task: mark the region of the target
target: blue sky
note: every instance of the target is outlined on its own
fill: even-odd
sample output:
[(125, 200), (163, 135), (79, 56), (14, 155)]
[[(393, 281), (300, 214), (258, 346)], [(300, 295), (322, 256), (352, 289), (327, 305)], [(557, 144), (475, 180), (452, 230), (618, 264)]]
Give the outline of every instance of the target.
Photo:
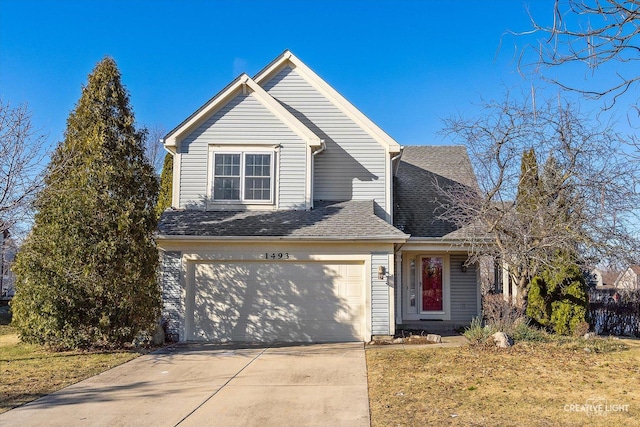
[(96, 63), (107, 54), (117, 61), (139, 124), (171, 130), (243, 71), (252, 76), (287, 48), (291, 51), (402, 145), (439, 144), (448, 143), (436, 134), (442, 126), (441, 119), (457, 113), (474, 114), (481, 99), (500, 99), (505, 90), (530, 92), (532, 84), (541, 92), (545, 85), (531, 77), (524, 78), (517, 72), (516, 51), (536, 38), (502, 37), (507, 30), (524, 31), (530, 28), (526, 7), (530, 5), (533, 16), (547, 23), (552, 17), (552, 0), (432, 1), (302, 1), (157, 1), (0, 0), (0, 98), (14, 104), (27, 102), (33, 114), (33, 124), (47, 134), (52, 146), (62, 139), (68, 115), (81, 95), (81, 88)]

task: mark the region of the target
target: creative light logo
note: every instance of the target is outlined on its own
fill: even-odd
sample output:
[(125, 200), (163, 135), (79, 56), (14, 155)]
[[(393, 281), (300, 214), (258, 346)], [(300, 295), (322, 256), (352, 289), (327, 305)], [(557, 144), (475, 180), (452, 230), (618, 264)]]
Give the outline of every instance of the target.
[(578, 403), (566, 404), (563, 409), (568, 412), (580, 412), (584, 413), (588, 416), (606, 416), (612, 412), (629, 412), (629, 404), (610, 403), (606, 398), (600, 397), (593, 397), (588, 399), (582, 404)]

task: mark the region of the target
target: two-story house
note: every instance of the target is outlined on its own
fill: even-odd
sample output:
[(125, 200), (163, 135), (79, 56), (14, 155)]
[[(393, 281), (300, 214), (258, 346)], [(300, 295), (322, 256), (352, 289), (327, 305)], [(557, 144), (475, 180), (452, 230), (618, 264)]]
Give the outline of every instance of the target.
[(475, 265), (468, 265), (464, 241), (453, 225), (438, 218), (438, 193), (435, 183), (477, 186), (464, 146), (401, 146), (289, 51), (284, 52), (254, 77), (242, 74), (164, 137), (164, 146), (174, 157), (172, 209), (163, 213), (156, 236), (162, 259), (163, 314), (170, 332), (178, 335), (180, 340), (287, 342), (333, 341), (369, 341), (373, 335), (392, 335), (398, 325), (428, 326), (466, 324), (480, 312), (480, 294)]
[(636, 291), (640, 290), (640, 265), (632, 265), (619, 275), (614, 284), (615, 289), (630, 292)]

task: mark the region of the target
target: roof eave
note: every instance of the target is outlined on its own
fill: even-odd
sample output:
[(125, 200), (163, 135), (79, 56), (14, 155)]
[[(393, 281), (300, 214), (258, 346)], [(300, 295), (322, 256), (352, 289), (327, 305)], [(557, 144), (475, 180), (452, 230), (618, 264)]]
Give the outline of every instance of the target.
[(323, 241), (332, 242), (330, 241), (351, 242), (356, 243), (360, 242), (395, 243), (402, 243), (406, 242), (409, 236), (404, 237), (398, 236), (370, 236), (358, 237), (336, 236), (218, 236), (186, 235), (167, 235), (157, 234), (153, 237), (159, 241), (183, 242), (204, 241), (227, 242), (241, 242), (258, 241), (262, 242), (279, 241), (292, 241), (297, 242), (312, 241), (314, 242)]
[(468, 239), (461, 239), (441, 237), (419, 237), (411, 236), (406, 243), (409, 244), (425, 244), (437, 246), (450, 247), (455, 247), (466, 248), (471, 246), (471, 245)]
[(189, 130), (193, 128), (205, 116), (211, 113), (212, 109), (217, 105), (221, 104), (225, 100), (235, 94), (235, 92), (239, 89), (241, 80), (244, 76), (248, 77), (245, 72), (236, 78), (224, 88), (210, 99), (172, 130), (164, 137), (164, 145), (170, 147), (177, 147), (179, 142), (179, 138)]

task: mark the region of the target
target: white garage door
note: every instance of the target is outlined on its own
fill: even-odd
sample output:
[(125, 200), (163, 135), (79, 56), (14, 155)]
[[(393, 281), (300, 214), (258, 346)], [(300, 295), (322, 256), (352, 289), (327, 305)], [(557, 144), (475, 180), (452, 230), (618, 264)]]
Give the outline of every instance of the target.
[(363, 341), (365, 327), (365, 304), (364, 269), (362, 263), (278, 262), (273, 263), (251, 262), (210, 262), (193, 264), (191, 280), (187, 295), (187, 339), (218, 341), (284, 342), (347, 341)]

